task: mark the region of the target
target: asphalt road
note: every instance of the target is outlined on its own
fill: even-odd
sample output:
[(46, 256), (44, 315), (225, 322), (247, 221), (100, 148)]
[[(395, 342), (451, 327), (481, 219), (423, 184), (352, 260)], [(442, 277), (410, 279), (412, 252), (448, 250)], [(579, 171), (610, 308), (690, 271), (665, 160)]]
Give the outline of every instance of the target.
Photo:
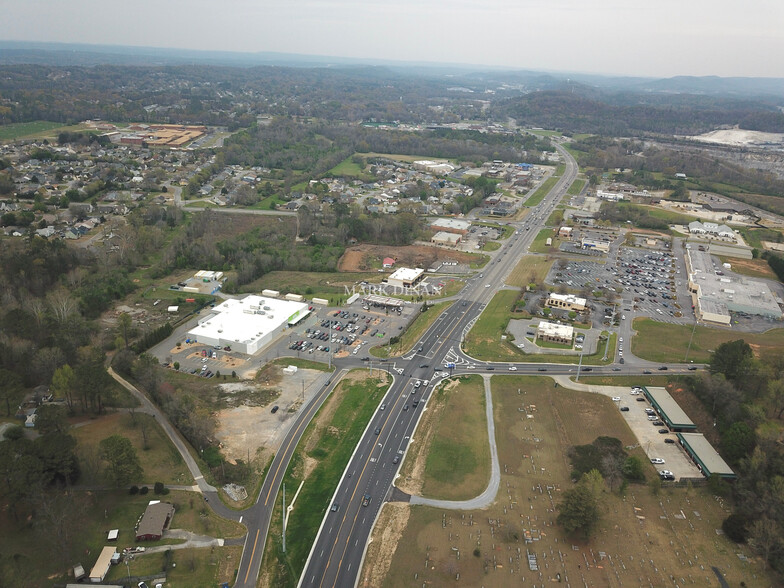
[[(508, 239), (482, 273), (468, 280), (456, 303), (440, 315), (407, 356), (382, 363), (393, 377), (393, 382), (379, 409), (371, 419), (344, 472), (332, 500), (335, 510), (327, 510), (298, 586), (341, 587), (354, 586), (357, 582), (368, 540), (381, 506), (391, 493), (393, 481), (435, 383), (450, 375), (465, 373), (502, 373), (513, 366), (515, 374), (577, 374), (576, 365), (478, 362), (459, 350), (462, 339), (515, 266), (577, 175), (577, 163), (562, 147), (556, 146), (566, 164), (565, 172), (542, 202), (518, 225), (519, 231)], [(274, 460), (255, 505), (243, 513), (243, 522), (249, 529), (235, 587), (249, 587), (256, 585), (273, 506), (285, 471), (302, 433), (338, 379), (337, 375), (304, 409), (292, 426)], [(624, 366), (619, 366), (622, 373), (636, 374), (659, 367), (629, 355)], [(342, 370), (367, 366), (357, 356), (334, 361)], [(616, 373), (611, 366), (590, 366), (595, 375)], [(667, 366), (674, 371), (686, 371), (685, 366)], [(492, 482), (487, 491), (492, 492)]]

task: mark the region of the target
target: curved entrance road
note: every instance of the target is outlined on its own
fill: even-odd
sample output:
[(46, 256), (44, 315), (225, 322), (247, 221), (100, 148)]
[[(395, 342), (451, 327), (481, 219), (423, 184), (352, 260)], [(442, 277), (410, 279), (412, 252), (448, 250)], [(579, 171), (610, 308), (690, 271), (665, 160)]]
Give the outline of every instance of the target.
[(491, 470), (490, 481), (485, 491), (475, 498), (462, 501), (455, 501), (431, 499), (411, 495), (410, 504), (422, 505), (455, 510), (471, 510), (485, 508), (494, 502), (500, 483), (500, 469), (495, 436), (493, 407), (490, 380), (491, 376), (483, 375), (485, 394), (487, 427), (489, 440), (491, 463)]

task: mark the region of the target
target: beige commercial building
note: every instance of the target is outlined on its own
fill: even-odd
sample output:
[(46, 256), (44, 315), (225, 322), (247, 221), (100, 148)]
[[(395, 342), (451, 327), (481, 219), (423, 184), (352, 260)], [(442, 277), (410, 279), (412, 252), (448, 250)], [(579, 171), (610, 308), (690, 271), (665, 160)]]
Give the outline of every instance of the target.
[(570, 311), (581, 312), (585, 311), (587, 306), (587, 300), (570, 294), (563, 295), (555, 293), (551, 293), (545, 303), (547, 307), (562, 309)]
[(573, 327), (569, 325), (561, 325), (545, 321), (541, 321), (537, 329), (536, 338), (541, 341), (552, 342), (563, 344), (571, 344), (573, 339), (574, 331)]

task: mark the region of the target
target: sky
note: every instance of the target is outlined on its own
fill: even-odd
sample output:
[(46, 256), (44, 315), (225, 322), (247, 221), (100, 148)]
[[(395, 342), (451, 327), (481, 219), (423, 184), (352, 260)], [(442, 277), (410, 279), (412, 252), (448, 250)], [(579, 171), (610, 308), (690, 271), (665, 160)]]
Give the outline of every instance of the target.
[(351, 0), (53, 0), (0, 0), (0, 40), (62, 42), (250, 52), (273, 52), (417, 62), (474, 64), (536, 70), (658, 77), (693, 75), (784, 77), (784, 3), (779, 0), (646, 0)]

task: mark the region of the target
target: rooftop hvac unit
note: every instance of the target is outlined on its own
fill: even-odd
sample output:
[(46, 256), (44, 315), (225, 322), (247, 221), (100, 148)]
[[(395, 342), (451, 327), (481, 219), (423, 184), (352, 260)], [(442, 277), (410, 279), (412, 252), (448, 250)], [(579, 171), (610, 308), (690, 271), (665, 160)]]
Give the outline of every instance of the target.
[(265, 305), (263, 308), (266, 312), (267, 311), (271, 310), (271, 307)]

